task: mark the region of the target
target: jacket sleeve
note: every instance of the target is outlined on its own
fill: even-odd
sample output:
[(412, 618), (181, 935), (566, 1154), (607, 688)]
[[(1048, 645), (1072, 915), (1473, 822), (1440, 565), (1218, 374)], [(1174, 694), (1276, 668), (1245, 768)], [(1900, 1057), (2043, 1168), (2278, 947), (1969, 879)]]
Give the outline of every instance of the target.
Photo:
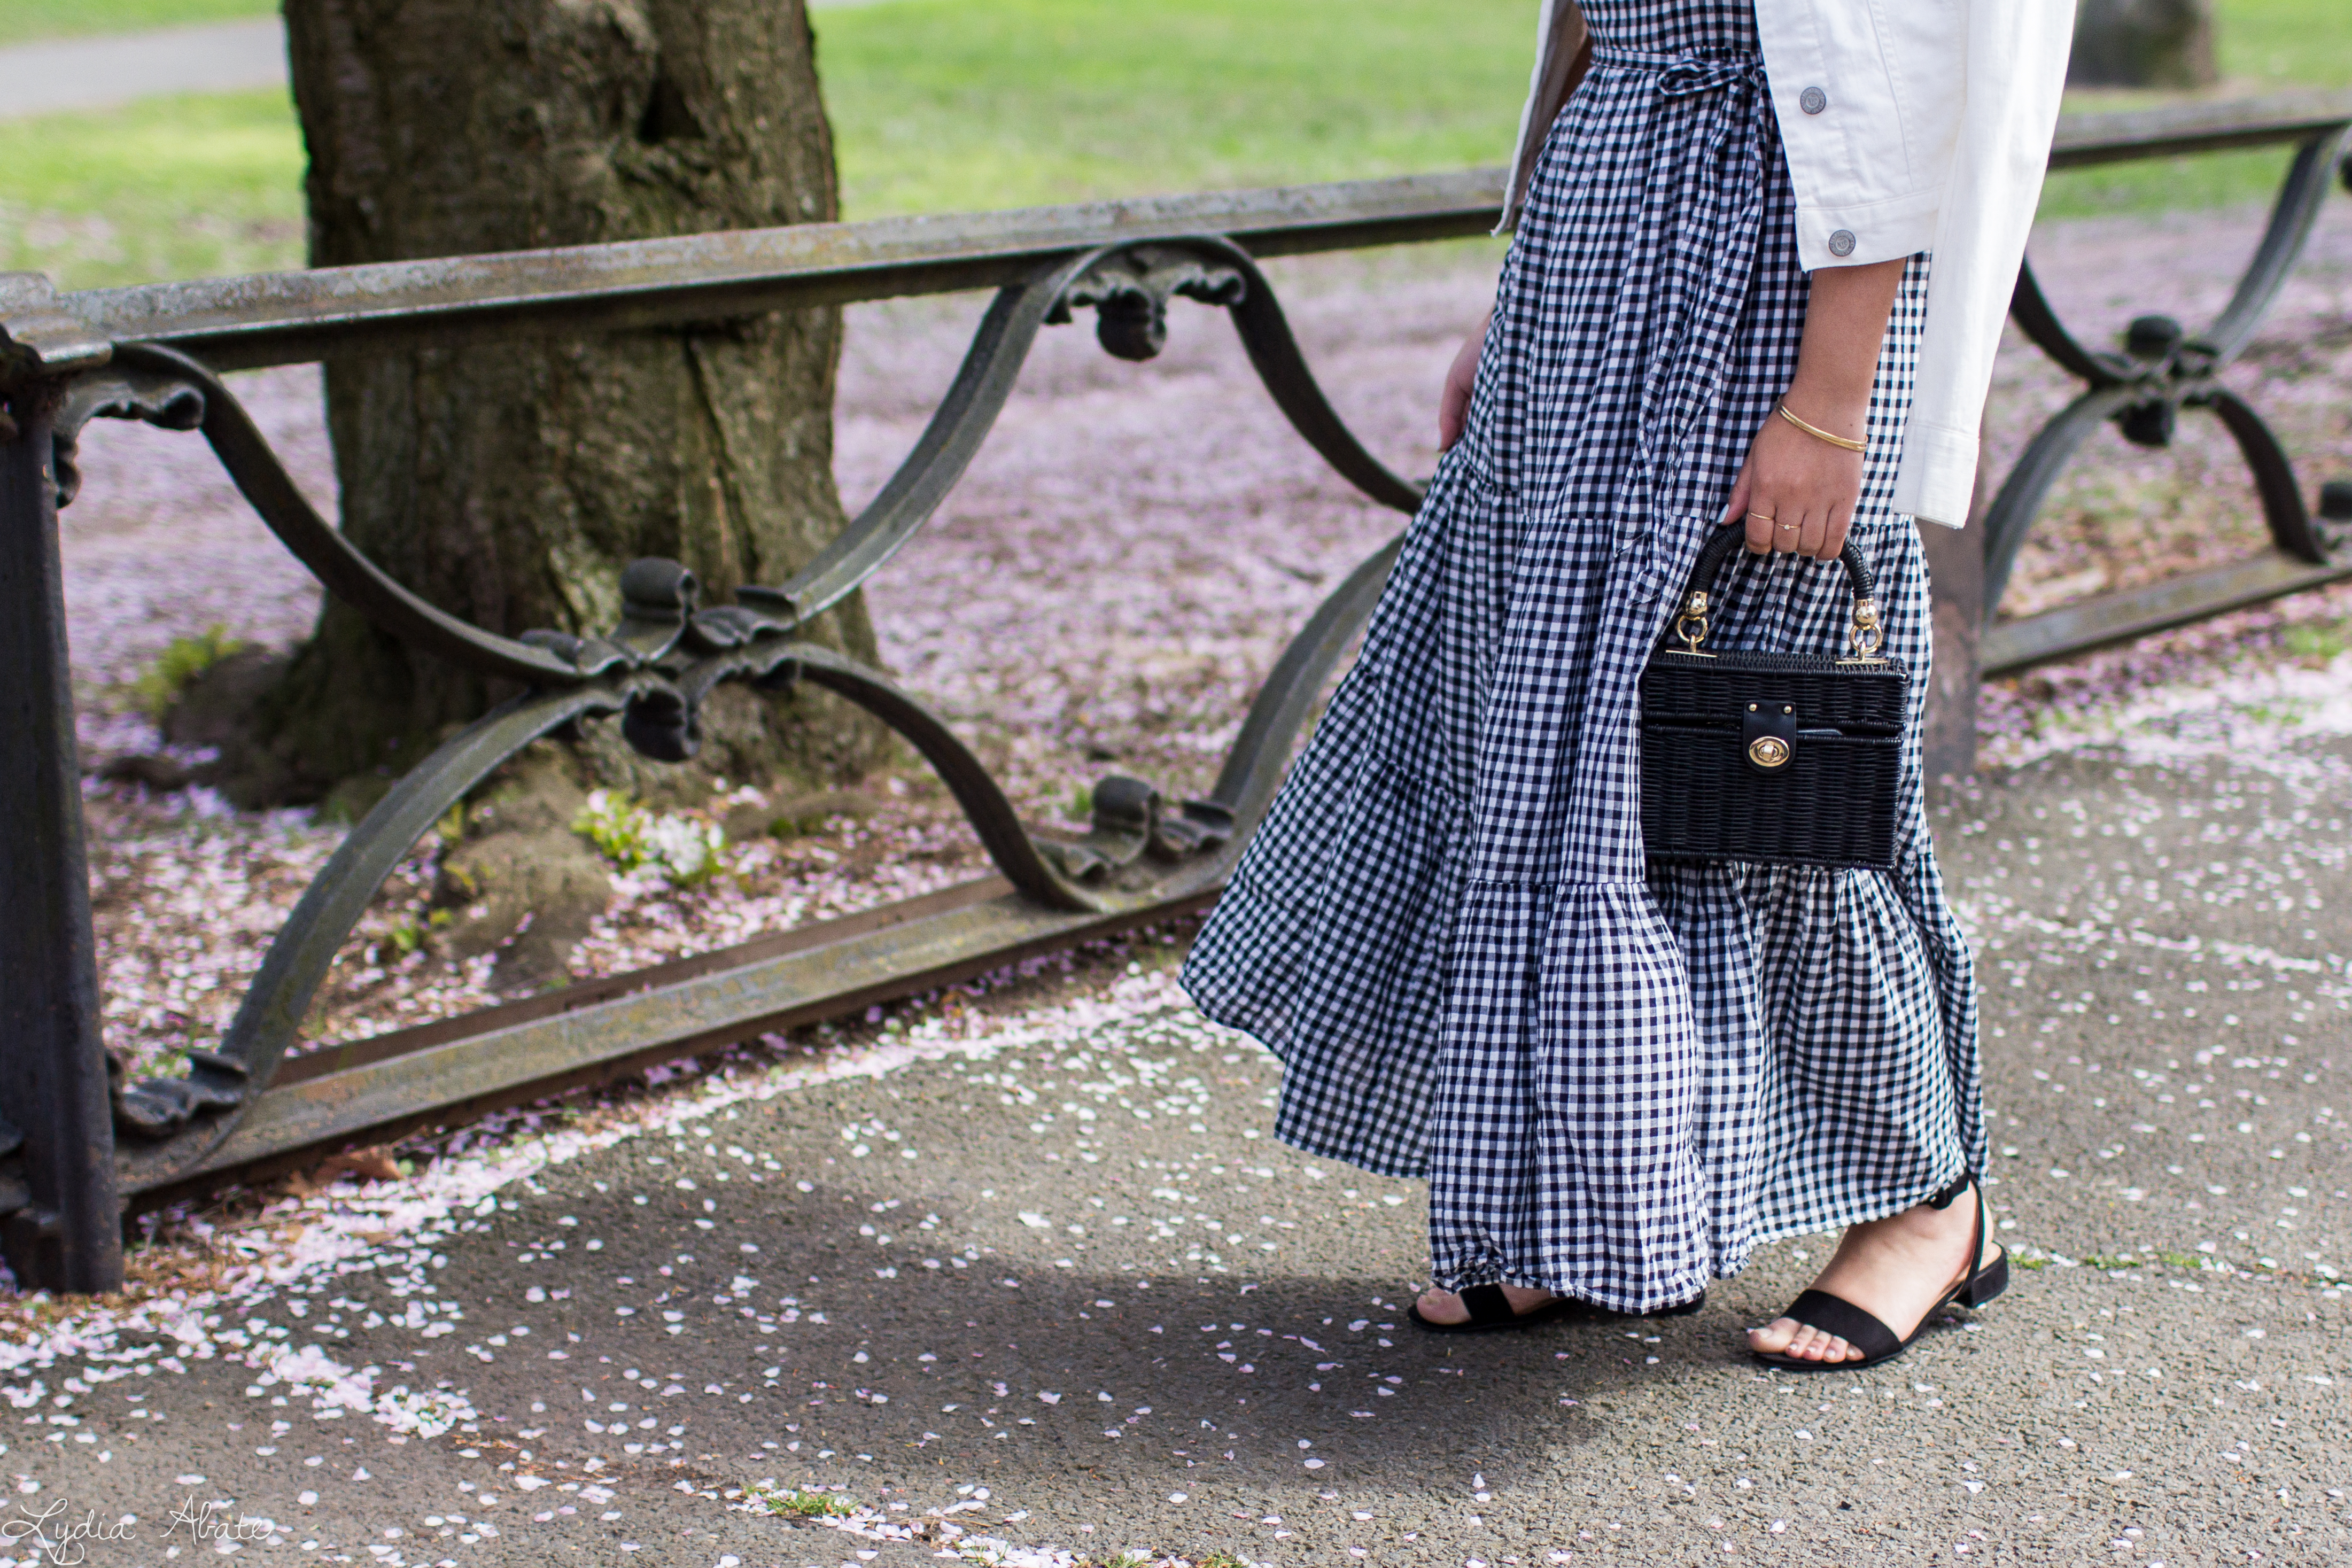
[(1495, 233), (1500, 235), (1515, 229), (1544, 139), (1552, 121), (1590, 66), (1591, 35), (1576, 0), (1539, 0), (1536, 58), (1528, 96), (1522, 111), (1513, 161), (1506, 182), (1504, 207)]
[(1992, 375), (1994, 358), (2042, 189), (2060, 106), (2074, 25), (2074, 0), (1969, 0), (1963, 109), (1956, 145), (1937, 221), (1927, 309), (1914, 403), (1907, 419), (1892, 510), (1954, 528), (1965, 524), (1973, 495), (1980, 419)]

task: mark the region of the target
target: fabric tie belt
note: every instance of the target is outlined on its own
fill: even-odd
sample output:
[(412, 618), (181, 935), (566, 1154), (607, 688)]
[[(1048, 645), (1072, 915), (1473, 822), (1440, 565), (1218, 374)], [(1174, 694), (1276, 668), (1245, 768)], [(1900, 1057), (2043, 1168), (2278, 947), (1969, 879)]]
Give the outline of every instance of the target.
[(1593, 65), (1655, 76), (1657, 89), (1664, 97), (1684, 97), (1712, 91), (1749, 79), (1761, 79), (1765, 67), (1761, 55), (1753, 54), (1722, 57), (1662, 54), (1597, 47), (1592, 57)]

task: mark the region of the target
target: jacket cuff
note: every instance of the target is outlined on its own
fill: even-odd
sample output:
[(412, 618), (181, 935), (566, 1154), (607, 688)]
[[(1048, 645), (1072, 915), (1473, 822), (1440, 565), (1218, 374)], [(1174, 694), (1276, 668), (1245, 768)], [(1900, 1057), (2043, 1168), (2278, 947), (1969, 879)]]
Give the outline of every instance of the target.
[(1831, 267), (1859, 266), (1906, 258), (1933, 248), (1942, 192), (1931, 190), (1885, 201), (1834, 205), (1800, 202), (1797, 216), (1799, 266), (1807, 272)]
[(1907, 423), (1890, 510), (1953, 529), (1965, 526), (1973, 502), (1979, 440), (1974, 430), (1963, 430), (1911, 420)]

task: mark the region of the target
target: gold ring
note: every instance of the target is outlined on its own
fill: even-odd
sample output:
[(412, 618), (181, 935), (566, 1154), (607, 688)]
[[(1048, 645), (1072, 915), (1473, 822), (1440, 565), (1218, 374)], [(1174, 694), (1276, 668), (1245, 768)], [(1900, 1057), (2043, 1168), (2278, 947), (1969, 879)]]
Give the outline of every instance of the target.
[(1777, 525), (1780, 530), (1798, 531), (1800, 525), (1795, 523), (1784, 523)]
[(1769, 524), (1775, 522), (1774, 515), (1752, 511), (1747, 514), (1748, 519), (1753, 521), (1759, 520), (1763, 521)]

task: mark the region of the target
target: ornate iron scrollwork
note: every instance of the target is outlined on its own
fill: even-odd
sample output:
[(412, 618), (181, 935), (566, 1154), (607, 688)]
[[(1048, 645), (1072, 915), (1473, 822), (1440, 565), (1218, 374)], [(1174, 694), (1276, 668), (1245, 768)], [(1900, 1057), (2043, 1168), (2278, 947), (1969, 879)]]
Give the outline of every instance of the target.
[(1092, 792), (1091, 831), (1075, 842), (1045, 842), (1039, 848), (1071, 879), (1088, 885), (1111, 883), (1130, 868), (1144, 868), (1149, 878), (1153, 862), (1164, 865), (1223, 847), (1234, 836), (1234, 819), (1232, 808), (1213, 800), (1187, 800), (1169, 813), (1158, 789), (1141, 780), (1113, 774), (1098, 782)]
[(1249, 292), (1250, 279), (1230, 262), (1204, 258), (1183, 246), (1141, 245), (1104, 254), (1066, 287), (1045, 320), (1049, 324), (1067, 324), (1076, 307), (1092, 307), (1097, 312), (1097, 338), (1103, 348), (1116, 357), (1138, 363), (1156, 358), (1166, 343), (1168, 301), (1178, 294), (1219, 308), (1238, 305)]
[(152, 1142), (175, 1135), (199, 1111), (230, 1110), (242, 1103), (249, 1076), (241, 1062), (212, 1051), (190, 1051), (191, 1071), (185, 1078), (150, 1079), (128, 1086), (121, 1060), (110, 1051), (107, 1062), (116, 1129)]
[(1986, 515), (1984, 613), (1989, 620), (1997, 608), (2019, 552), (2051, 487), (2099, 424), (2112, 422), (2127, 441), (2148, 448), (2170, 446), (2181, 409), (2210, 411), (2231, 433), (2254, 479), (2273, 543), (2294, 561), (2325, 565), (2340, 539), (2340, 530), (2307, 504), (2289, 458), (2258, 414), (2218, 378), (2243, 350), (2273, 301), (2307, 239), (2332, 176), (2344, 163), (2350, 133), (2339, 128), (2304, 142), (2288, 172), (2254, 258), (2221, 315), (2202, 333), (2190, 333), (2173, 317), (2148, 313), (2131, 321), (2118, 352), (2094, 351), (2082, 344), (2057, 318), (2029, 264), (2021, 268), (2011, 304), (2011, 318), (2054, 363), (2087, 384), (2082, 395), (2042, 427), (2002, 484)]
[(204, 389), (182, 376), (128, 364), (110, 364), (104, 369), (86, 374), (72, 383), (53, 429), (54, 463), (58, 507), (68, 507), (79, 492), (81, 479), (78, 462), (78, 439), (80, 431), (93, 416), (134, 420), (170, 431), (187, 432), (200, 427), (205, 411)]
[(199, 361), (152, 344), (125, 343), (73, 384), (58, 431), (59, 505), (74, 499), (73, 438), (90, 417), (116, 417), (203, 433), (242, 494), (323, 586), (386, 632), (526, 689), (450, 740), (409, 773), (352, 832), (287, 919), (216, 1051), (191, 1051), (188, 1076), (113, 1085), (114, 1121), (130, 1139), (118, 1156), (129, 1184), (151, 1187), (196, 1165), (225, 1138), (275, 1073), (335, 955), (386, 877), (436, 820), (523, 746), (591, 719), (618, 715), (624, 740), (645, 757), (680, 763), (698, 750), (702, 702), (730, 680), (774, 694), (803, 679), (843, 695), (899, 732), (940, 774), (999, 870), (1024, 895), (1055, 910), (1108, 911), (1148, 903), (1172, 870), (1232, 853), (1265, 808), (1316, 694), (1367, 617), (1394, 552), (1393, 544), (1355, 571), (1292, 643), (1260, 692), (1210, 797), (1171, 805), (1146, 781), (1111, 776), (1096, 786), (1091, 830), (1074, 842), (1030, 833), (1002, 787), (941, 718), (882, 674), (799, 636), (805, 624), (868, 579), (931, 516), (995, 422), (1039, 328), (1092, 307), (1103, 347), (1124, 359), (1150, 359), (1165, 343), (1168, 301), (1180, 296), (1227, 310), (1276, 404), (1314, 447), (1376, 501), (1410, 512), (1422, 492), (1373, 458), (1337, 416), (1308, 372), (1265, 280), (1245, 251), (1217, 237), (1110, 247), (1060, 260), (997, 295), (941, 406), (897, 473), (849, 527), (787, 584), (742, 587), (732, 605), (706, 605), (696, 574), (675, 560), (638, 559), (620, 574), (621, 618), (602, 635), (539, 629), (509, 638), (463, 623), (394, 584), (310, 506), (234, 395)]

